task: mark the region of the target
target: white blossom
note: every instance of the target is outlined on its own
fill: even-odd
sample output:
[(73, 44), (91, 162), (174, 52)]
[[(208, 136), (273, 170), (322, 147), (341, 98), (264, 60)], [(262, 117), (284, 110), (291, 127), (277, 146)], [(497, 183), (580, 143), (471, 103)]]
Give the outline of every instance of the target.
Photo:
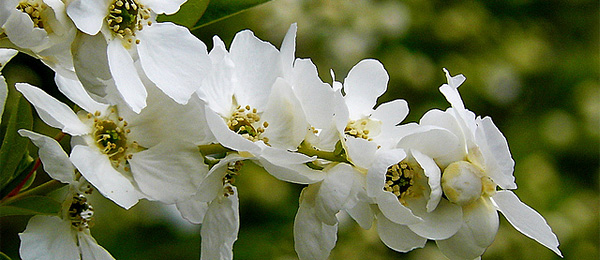
[(520, 201), (511, 190), (516, 188), (513, 175), (514, 163), (505, 138), (489, 117), (481, 118), (465, 108), (457, 88), (466, 80), (463, 75), (452, 76), (445, 70), (448, 83), (441, 86), (440, 90), (452, 106), (445, 111), (433, 110), (426, 113), (420, 121), (421, 125), (432, 125), (447, 129), (459, 138), (459, 146), (448, 154), (439, 158), (436, 162), (443, 170), (441, 182), (444, 195), (451, 202), (462, 207), (463, 215), (462, 226), (455, 235), (447, 239), (435, 240), (438, 246), (446, 256), (452, 259), (473, 259), (481, 256), (494, 239), (498, 228), (498, 217), (497, 210), (503, 213), (508, 220), (516, 229), (552, 250), (559, 255), (558, 241), (548, 225), (541, 215)]
[(21, 242), (19, 253), (22, 259), (46, 259), (50, 260), (57, 259), (78, 259), (85, 260), (114, 259), (105, 249), (98, 245), (89, 230), (93, 216), (94, 210), (87, 200), (86, 196), (92, 193), (93, 188), (79, 175), (66, 154), (56, 140), (21, 128), (19, 134), (30, 139), (39, 148), (38, 153), (43, 163), (44, 169), (51, 177), (68, 185), (65, 196), (59, 216), (45, 216), (39, 215), (31, 217), (25, 231), (19, 235)]
[[(133, 111), (140, 112), (146, 105), (147, 91), (142, 79), (146, 77), (171, 98), (181, 104), (186, 104), (192, 95), (200, 85), (204, 76), (208, 72), (210, 63), (204, 43), (192, 35), (188, 29), (169, 22), (157, 23), (155, 19), (157, 14), (173, 14), (184, 1), (180, 0), (159, 1), (151, 0), (100, 0), (96, 1), (74, 0), (67, 5), (67, 13), (79, 30), (87, 34), (80, 37), (74, 47), (76, 71), (86, 86), (88, 82), (102, 83), (100, 82), (113, 79), (120, 94)], [(100, 63), (103, 67), (91, 66), (88, 62)], [(91, 56), (95, 56), (94, 61), (87, 61)]]
[(4, 47), (15, 48), (41, 60), (47, 65), (59, 73), (64, 72), (73, 71), (73, 65), (70, 47), (75, 37), (76, 29), (74, 25), (67, 16), (65, 9), (65, 4), (59, 0), (5, 0), (0, 3), (0, 22), (1, 30), (6, 36), (9, 42), (0, 38), (0, 44)]
[(315, 160), (314, 158), (294, 152), (300, 145), (309, 129), (302, 107), (289, 82), (282, 78), (282, 69), (280, 52), (273, 46), (256, 38), (251, 31), (242, 31), (235, 36), (228, 53), (220, 38), (214, 37), (214, 47), (210, 54), (213, 65), (213, 70), (197, 93), (206, 103), (206, 120), (210, 129), (218, 142), (225, 147), (238, 152), (244, 157), (255, 160), (270, 173), (281, 180), (299, 183), (310, 183), (322, 179), (322, 174), (309, 168), (304, 164)]
[[(123, 118), (126, 114), (138, 116), (134, 112), (123, 113), (127, 108), (123, 106), (112, 106), (92, 100), (77, 81), (58, 76), (56, 81), (60, 88), (70, 90), (65, 92), (70, 99), (83, 109), (76, 114), (69, 107), (40, 90), (27, 84), (17, 84), (17, 89), (33, 104), (41, 119), (49, 125), (60, 129), (71, 136), (72, 148), (70, 158), (81, 174), (105, 196), (125, 208), (131, 207), (141, 198), (145, 197), (167, 203), (174, 203), (180, 200), (185, 200), (194, 194), (207, 169), (195, 144), (177, 136), (185, 136), (187, 132), (164, 133), (172, 138), (155, 138), (144, 135), (144, 131), (157, 131), (162, 122), (152, 117), (146, 117), (150, 122), (131, 117)], [(168, 102), (154, 105), (163, 106), (174, 106)], [(174, 109), (164, 108), (166, 112)], [(184, 121), (189, 118), (179, 118)], [(154, 123), (158, 126), (151, 127)]]

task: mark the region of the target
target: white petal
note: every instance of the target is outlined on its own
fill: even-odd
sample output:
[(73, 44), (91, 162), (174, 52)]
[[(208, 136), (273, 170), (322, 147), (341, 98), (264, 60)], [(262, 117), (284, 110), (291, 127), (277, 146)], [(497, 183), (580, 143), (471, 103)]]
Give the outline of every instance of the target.
[(440, 92), (444, 95), (449, 103), (455, 108), (461, 110), (465, 109), (463, 102), (458, 91), (458, 87), (467, 79), (461, 74), (454, 76), (455, 77), (450, 76), (449, 72), (444, 68), (444, 72), (445, 72), (448, 84), (444, 84), (439, 88)]
[(259, 154), (261, 150), (259, 146), (238, 134), (235, 133), (229, 129), (225, 123), (224, 119), (207, 107), (206, 111), (206, 119), (209, 126), (213, 134), (220, 144), (236, 151), (245, 151), (255, 155)]
[(380, 151), (375, 155), (376, 159), (368, 170), (366, 184), (367, 182), (367, 188), (366, 186), (368, 196), (372, 197), (376, 197), (378, 193), (382, 192), (384, 187), (385, 181), (385, 175), (387, 171), (387, 168), (402, 161), (406, 157), (406, 153), (400, 149), (395, 149), (397, 150)]
[(168, 140), (160, 143), (146, 150), (133, 154), (132, 159), (128, 160), (135, 181), (142, 192), (148, 195), (151, 199), (158, 200), (164, 203), (172, 204), (178, 201), (186, 200), (196, 193), (198, 187), (208, 171), (208, 167), (204, 164), (202, 156), (195, 145), (172, 140)]
[(344, 81), (344, 85), (345, 99), (349, 109), (351, 118), (359, 118), (371, 114), (372, 110), (376, 104), (377, 98), (383, 94), (387, 88), (387, 84), (389, 79), (387, 72), (379, 61), (370, 59), (366, 59), (361, 61), (350, 70)]
[(233, 259), (233, 245), (236, 240), (239, 229), (239, 202), (236, 188), (233, 186), (234, 194), (227, 197), (220, 196), (210, 203), (209, 207), (202, 224), (201, 231), (202, 242), (201, 245), (201, 260), (220, 260)]
[(419, 223), (423, 221), (420, 217), (414, 215), (411, 210), (400, 203), (397, 198), (393, 193), (389, 192), (382, 192), (378, 194), (377, 199), (378, 206), (381, 211), (386, 218), (395, 223), (404, 225), (415, 224)]
[(200, 185), (198, 189), (198, 193), (195, 195), (194, 199), (198, 201), (208, 202), (212, 201), (222, 192), (223, 188), (223, 179), (227, 173), (226, 173), (228, 164), (232, 162), (239, 161), (246, 159), (242, 157), (235, 153), (231, 153), (224, 158), (220, 160), (217, 164), (212, 167)]
[(192, 100), (185, 105), (179, 104), (169, 98), (158, 89), (152, 88), (148, 100), (148, 106), (141, 111), (140, 114), (126, 113), (127, 109), (120, 109), (119, 114), (128, 121), (128, 126), (131, 131), (128, 136), (133, 140), (136, 140), (142, 147), (151, 147), (156, 145), (163, 140), (174, 139), (193, 143), (199, 145), (213, 143), (217, 141), (210, 130), (206, 121), (205, 112), (205, 104), (196, 97), (192, 97)]
[(362, 201), (357, 202), (354, 207), (346, 209), (346, 211), (362, 228), (367, 230), (371, 228), (375, 216), (368, 202)]
[[(291, 72), (292, 68), (295, 58), (295, 45), (297, 28), (297, 24), (293, 23), (288, 30), (284, 38), (280, 49), (282, 64), (285, 74)], [(284, 74), (286, 78), (289, 76)]]
[(369, 168), (375, 159), (375, 155), (378, 148), (378, 144), (374, 142), (365, 140), (361, 138), (347, 137), (346, 144), (347, 148), (346, 150), (348, 157), (353, 163), (355, 165), (366, 169)]
[(76, 114), (65, 104), (59, 101), (38, 88), (25, 83), (16, 83), (16, 89), (21, 92), (30, 103), (34, 106), (40, 117), (45, 123), (53, 127), (61, 129), (62, 131), (74, 136), (87, 134), (91, 132), (90, 126), (83, 124)]
[[(328, 85), (322, 82), (319, 77), (316, 66), (308, 59), (296, 59), (294, 66), (294, 78), (290, 81), (295, 93), (302, 104), (302, 108), (305, 112), (309, 123), (316, 128), (324, 129), (334, 123), (332, 120), (335, 114), (335, 107), (332, 103), (337, 100), (335, 98), (335, 91)], [(345, 102), (341, 104), (345, 109)], [(343, 102), (343, 99), (339, 100)]]
[(442, 196), (441, 177), (441, 171), (433, 159), (415, 150), (411, 150), (412, 155), (422, 168), (423, 168), (425, 176), (427, 176), (428, 180), (428, 184), (430, 189), (429, 199), (426, 207), (428, 212), (433, 211), (437, 206)]
[(55, 216), (46, 216), (38, 215), (32, 217), (29, 221), (27, 227), (24, 232), (19, 234), (21, 241), (21, 245), (19, 251), (21, 258), (26, 259), (52, 260), (59, 259), (79, 259), (79, 252), (76, 243), (75, 237), (69, 221), (65, 221)]
[(80, 107), (87, 111), (91, 113), (99, 112), (104, 115), (107, 109), (108, 109), (109, 105), (97, 102), (98, 101), (93, 100), (90, 96), (85, 90), (82, 84), (76, 79), (72, 79), (68, 78), (56, 73), (55, 77), (55, 81), (57, 85), (59, 90), (72, 101)]
[(271, 87), (277, 77), (281, 75), (281, 69), (279, 52), (272, 44), (262, 41), (254, 36), (251, 31), (248, 30), (237, 33), (232, 42), (230, 49), (230, 56), (236, 67), (235, 72), (235, 76), (237, 80), (235, 87), (236, 98), (240, 106), (250, 105), (253, 108), (257, 108), (259, 111), (267, 104)]
[(181, 5), (187, 1), (188, 0), (143, 0), (142, 3), (152, 10), (152, 12), (156, 13), (157, 14), (164, 14), (162, 13), (169, 15), (176, 13), (179, 9)]
[(123, 98), (131, 109), (137, 113), (139, 113), (146, 105), (146, 101), (147, 93), (144, 85), (141, 80), (135, 67), (134, 62), (129, 53), (122, 44), (120, 39), (116, 38), (109, 42), (107, 53), (109, 68), (115, 82), (117, 88)]
[(309, 198), (303, 197), (311, 194), (306, 188), (303, 192), (300, 205), (294, 221), (294, 239), (295, 249), (300, 259), (327, 259), (337, 240), (337, 233), (338, 227), (337, 222), (333, 225), (328, 225), (319, 220), (313, 206), (312, 206)]
[(409, 149), (416, 150), (432, 158), (437, 158), (445, 155), (452, 151), (455, 151), (459, 146), (458, 140), (455, 135), (446, 129), (429, 126), (422, 126), (415, 133), (407, 135), (400, 140), (396, 146), (405, 149)]
[(405, 119), (409, 112), (408, 103), (404, 100), (399, 99), (384, 103), (378, 106), (375, 110), (371, 116), (371, 118), (377, 119), (383, 122), (383, 125), (392, 125), (394, 126), (400, 123)]
[(100, 246), (93, 237), (89, 234), (89, 230), (81, 232), (77, 232), (78, 242), (82, 260), (109, 260), (114, 259), (107, 250)]
[(194, 224), (201, 224), (208, 209), (208, 202), (198, 201), (194, 196), (190, 199), (185, 201), (177, 202), (176, 205), (177, 209), (181, 214), (183, 218)]
[[(300, 184), (308, 184), (317, 182), (321, 180), (325, 177), (325, 174), (321, 171), (314, 170), (307, 167), (304, 163), (300, 164), (295, 163), (287, 164), (283, 161), (277, 162), (282, 165), (273, 164), (273, 158), (259, 157), (259, 161), (266, 171), (276, 178), (284, 181), (289, 182)], [(299, 154), (294, 155), (298, 155), (306, 157), (305, 155)], [(293, 153), (285, 152), (288, 154), (292, 154)]]
[(29, 131), (30, 130), (21, 129), (17, 131), (22, 137), (27, 137), (39, 148), (38, 152), (40, 160), (43, 162), (44, 171), (48, 173), (51, 177), (64, 183), (70, 183), (74, 181), (75, 168), (72, 164), (68, 156), (57, 141), (55, 139)]
[(503, 189), (517, 189), (513, 172), (515, 163), (511, 156), (507, 141), (506, 139), (500, 131), (495, 125), (490, 117), (486, 117), (478, 122), (478, 130), (476, 133), (476, 142), (480, 145), (481, 151), (485, 161), (485, 171), (492, 179), (496, 183)]
[(201, 85), (203, 77), (209, 72), (211, 64), (206, 48), (203, 42), (191, 34), (187, 28), (168, 22), (164, 23), (155, 23), (137, 32), (140, 42), (137, 47), (142, 67), (146, 75), (157, 87), (174, 100), (181, 104), (186, 104), (191, 96)]
[(128, 209), (137, 203), (138, 200), (143, 197), (134, 187), (130, 180), (114, 169), (106, 155), (101, 153), (98, 149), (80, 145), (75, 145), (72, 150), (70, 158), (72, 162), (77, 168), (86, 180), (87, 180), (105, 196), (113, 201), (123, 208)]
[(0, 48), (0, 72), (6, 64), (19, 52), (17, 50), (9, 49), (4, 49)]
[(231, 113), (234, 105), (233, 102), (234, 91), (233, 86), (233, 71), (235, 66), (229, 57), (224, 44), (218, 36), (213, 36), (213, 48), (210, 53), (209, 56), (212, 62), (212, 71), (205, 77), (201, 87), (197, 90), (198, 96), (208, 104), (212, 110), (223, 116), (229, 116)]
[(380, 238), (383, 243), (390, 248), (397, 251), (402, 252), (407, 252), (412, 250), (416, 248), (423, 248), (427, 240), (427, 239), (419, 236), (410, 230), (407, 226), (398, 224), (391, 221), (387, 219), (382, 213), (377, 215), (377, 230)]
[(410, 207), (414, 213), (423, 219), (424, 221), (416, 224), (408, 225), (411, 230), (420, 236), (433, 240), (446, 239), (452, 236), (461, 228), (463, 220), (462, 208), (458, 205), (451, 203), (444, 199), (439, 204), (433, 212), (426, 212), (424, 200), (417, 202), (413, 199), (408, 201)]
[(531, 238), (555, 252), (558, 256), (563, 256), (558, 248), (559, 242), (556, 236), (552, 231), (550, 227), (542, 216), (536, 211), (519, 200), (519, 199), (512, 191), (504, 190), (496, 193), (492, 198), (492, 199), (498, 207), (498, 209), (506, 218), (518, 231)]
[(104, 0), (91, 1), (85, 0), (73, 0), (67, 7), (67, 14), (72, 20), (75, 24), (77, 28), (86, 34), (93, 35), (97, 34), (100, 30), (104, 22), (104, 20), (108, 15), (109, 6), (109, 2)]
[(44, 29), (35, 27), (29, 15), (24, 12), (13, 12), (2, 27), (9, 40), (20, 48), (29, 49), (36, 51), (40, 51), (47, 47), (49, 41), (47, 33)]
[(456, 234), (448, 239), (435, 241), (444, 255), (451, 259), (458, 259), (471, 260), (481, 256), (493, 241), (497, 232), (499, 223), (498, 215), (489, 198), (482, 198), (463, 208), (463, 215), (464, 222), (462, 226)]
[(4, 111), (5, 103), (6, 103), (6, 99), (8, 95), (8, 87), (5, 79), (1, 74), (0, 76), (0, 121), (1, 123), (1, 118)]
[(72, 45), (73, 65), (77, 68), (75, 72), (87, 91), (99, 96), (106, 96), (107, 83), (113, 79), (109, 68), (107, 52), (108, 44), (102, 33), (92, 36), (85, 34), (79, 34), (76, 38)]
[(269, 124), (263, 135), (269, 139), (269, 144), (274, 147), (290, 150), (295, 150), (304, 139), (309, 128), (308, 123), (306, 119), (299, 100), (295, 96), (289, 84), (282, 78), (278, 78), (273, 85), (269, 101), (261, 119)]
[(318, 191), (317, 197), (315, 199), (315, 212), (318, 218), (327, 225), (335, 225), (337, 222), (336, 214), (341, 210), (349, 198), (354, 179), (353, 175), (355, 170), (348, 164), (341, 163), (328, 170), (327, 177), (322, 182)]

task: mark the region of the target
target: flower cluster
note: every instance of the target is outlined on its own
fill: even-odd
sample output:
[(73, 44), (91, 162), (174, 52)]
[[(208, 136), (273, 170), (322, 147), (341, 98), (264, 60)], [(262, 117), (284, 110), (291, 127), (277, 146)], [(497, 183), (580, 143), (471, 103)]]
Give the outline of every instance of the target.
[(126, 210), (143, 198), (176, 205), (184, 219), (202, 225), (201, 259), (233, 259), (233, 247), (239, 228), (239, 202), (235, 178), (253, 178), (239, 175), (245, 161), (253, 161), (279, 180), (305, 185), (294, 224), (295, 249), (301, 259), (326, 259), (337, 242), (338, 212), (345, 211), (363, 228), (370, 229), (375, 222), (380, 239), (393, 250), (404, 252), (424, 246), (427, 240), (433, 240), (449, 259), (477, 259), (495, 239), (499, 223), (498, 210), (518, 230), (560, 255), (558, 240), (541, 215), (520, 201), (512, 191), (516, 188), (513, 172), (514, 164), (505, 138), (489, 117), (481, 117), (465, 108), (458, 90), (466, 77), (445, 72), (448, 82), (439, 88), (452, 107), (445, 110), (430, 110), (416, 123), (402, 123), (409, 111), (407, 102), (399, 99), (376, 106), (377, 99), (386, 91), (389, 77), (382, 64), (374, 59), (362, 60), (352, 68), (342, 82), (322, 82), (312, 61), (295, 57), (296, 24), (291, 26), (279, 49), (257, 38), (249, 30), (238, 32), (229, 48), (215, 35), (211, 52), (185, 28), (171, 23), (156, 23), (156, 14), (174, 14), (185, 1), (121, 0), (89, 1), (9, 0), (0, 3), (0, 21), (2, 36), (13, 48), (39, 58), (56, 72), (55, 80), (59, 90), (78, 106), (75, 110), (34, 86), (20, 82), (15, 87), (32, 105), (45, 123), (71, 136), (71, 150), (68, 156), (54, 139), (26, 130), (19, 131), (39, 147), (39, 156), (51, 177), (69, 185), (60, 216), (35, 216), (21, 235), (21, 256), (25, 259), (111, 259), (110, 254), (96, 244), (89, 231), (93, 211), (85, 196), (94, 189)]

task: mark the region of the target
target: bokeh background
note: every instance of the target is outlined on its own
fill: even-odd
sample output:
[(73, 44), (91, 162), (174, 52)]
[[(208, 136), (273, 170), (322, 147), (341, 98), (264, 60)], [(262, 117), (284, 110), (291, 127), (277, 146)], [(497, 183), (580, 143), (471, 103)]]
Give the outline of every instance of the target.
[[(279, 46), (290, 24), (298, 23), (297, 57), (310, 58), (316, 63), (323, 81), (331, 82), (330, 69), (334, 70), (338, 81), (342, 81), (352, 66), (365, 57), (381, 60), (390, 75), (389, 90), (379, 99), (379, 103), (401, 98), (408, 101), (411, 112), (406, 122), (417, 121), (428, 110), (434, 108), (444, 109), (449, 106), (437, 88), (446, 81), (441, 68), (447, 68), (453, 75), (461, 73), (468, 79), (459, 90), (467, 107), (479, 115), (492, 117), (507, 139), (516, 163), (515, 174), (520, 199), (541, 213), (559, 238), (565, 259), (599, 259), (599, 160), (600, 156), (599, 3), (594, 0), (427, 1), (417, 0), (396, 1), (338, 0), (321, 1), (275, 0), (193, 32), (211, 48), (213, 35), (218, 35), (228, 44), (241, 29), (251, 29), (260, 38)], [(144, 200), (128, 212), (97, 195), (92, 200), (96, 214), (95, 227), (91, 230), (96, 239), (118, 259), (199, 259), (200, 226), (186, 224), (172, 207)], [(236, 259), (297, 259), (293, 246), (292, 226), (302, 186), (284, 183), (264, 173), (241, 175), (236, 181), (240, 195), (241, 229), (234, 250)], [(343, 214), (341, 220), (338, 242), (329, 259), (445, 259), (432, 242), (425, 247), (403, 255), (389, 249), (379, 241), (375, 228), (365, 231)], [(500, 229), (494, 242), (482, 259), (560, 259), (552, 252), (516, 231), (502, 216)], [(20, 55), (2, 71), (10, 83), (29, 82), (59, 96), (52, 81), (53, 73), (32, 58)], [(17, 234), (25, 229), (28, 217), (5, 217), (0, 219), (0, 250), (17, 260), (19, 242)], [(57, 131), (36, 121), (35, 129), (53, 136)], [(40, 174), (39, 183), (47, 178)]]

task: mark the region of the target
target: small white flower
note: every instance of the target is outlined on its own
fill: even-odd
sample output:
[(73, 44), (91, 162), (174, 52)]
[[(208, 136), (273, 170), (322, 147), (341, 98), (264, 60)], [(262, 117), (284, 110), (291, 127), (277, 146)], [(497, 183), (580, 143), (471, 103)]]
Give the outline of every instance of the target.
[[(147, 91), (142, 81), (145, 76), (171, 98), (181, 104), (186, 104), (191, 96), (201, 84), (204, 75), (209, 69), (210, 63), (204, 43), (192, 35), (188, 29), (169, 22), (159, 23), (155, 21), (156, 15), (161, 13), (170, 14), (176, 12), (184, 1), (180, 0), (157, 1), (153, 0), (100, 0), (96, 1), (74, 0), (67, 5), (67, 13), (79, 30), (88, 35), (96, 35), (95, 37), (83, 36), (79, 39), (80, 43), (75, 45), (76, 66), (80, 77), (92, 77), (91, 82), (95, 76), (106, 80), (103, 70), (96, 72), (97, 68), (85, 64), (98, 61), (87, 61), (90, 55), (88, 51), (105, 62), (120, 94), (134, 112), (140, 112), (146, 105)], [(98, 42), (98, 37), (105, 38), (105, 45)], [(136, 68), (138, 61), (143, 73)], [(94, 44), (95, 48), (87, 48), (90, 44)], [(98, 35), (100, 31), (102, 36)]]
[(76, 29), (74, 25), (66, 15), (65, 6), (62, 1), (52, 0), (5, 0), (0, 3), (0, 25), (3, 31), (14, 46), (13, 47), (40, 59), (51, 68), (58, 72), (69, 71), (73, 71), (73, 66), (70, 46), (75, 37)]
[(557, 253), (561, 255), (558, 248), (559, 242), (549, 226), (541, 215), (520, 201), (510, 189), (516, 189), (513, 173), (514, 165), (507, 142), (505, 138), (489, 117), (476, 117), (474, 113), (466, 109), (458, 92), (458, 87), (466, 80), (463, 75), (452, 76), (444, 69), (449, 83), (441, 85), (440, 90), (453, 106), (445, 111), (433, 110), (426, 113), (420, 121), (420, 125), (432, 125), (447, 129), (459, 138), (459, 146), (446, 155), (439, 157), (436, 161), (443, 170), (441, 184), (445, 197), (454, 204), (462, 207), (463, 215), (462, 226), (458, 232), (450, 238), (436, 241), (438, 246), (446, 256), (452, 259), (473, 259), (479, 257), (493, 241), (499, 225), (497, 210), (503, 213), (508, 220), (516, 229)]
[(91, 194), (92, 188), (85, 180), (76, 174), (76, 170), (63, 150), (56, 140), (21, 128), (19, 134), (30, 139), (38, 148), (39, 157), (43, 163), (44, 169), (52, 178), (68, 184), (68, 190), (59, 216), (35, 216), (31, 218), (25, 231), (19, 235), (21, 240), (20, 253), (21, 257), (26, 260), (33, 259), (79, 259), (83, 260), (102, 259), (115, 259), (105, 249), (98, 245), (89, 230), (94, 212), (92, 207), (87, 201), (86, 195)]
[(236, 35), (228, 53), (220, 38), (214, 37), (214, 47), (210, 54), (214, 69), (198, 91), (200, 98), (206, 102), (206, 120), (211, 131), (220, 144), (239, 153), (247, 158), (253, 158), (270, 173), (279, 179), (298, 183), (310, 183), (322, 179), (322, 174), (309, 168), (304, 164), (315, 159), (305, 155), (294, 152), (300, 145), (309, 129), (302, 107), (291, 86), (282, 76), (281, 53), (272, 45), (255, 37), (251, 31), (242, 31)]
[[(76, 114), (67, 106), (39, 89), (27, 84), (17, 84), (17, 88), (33, 105), (44, 122), (71, 135), (72, 149), (70, 159), (86, 179), (91, 183), (105, 196), (125, 208), (133, 206), (140, 198), (145, 197), (167, 203), (174, 203), (180, 200), (185, 200), (194, 194), (207, 169), (195, 144), (176, 138), (178, 134), (185, 135), (185, 132), (171, 133), (175, 138), (163, 139), (144, 135), (144, 130), (153, 131), (160, 128), (161, 120), (148, 122), (137, 120), (136, 124), (129, 124), (127, 119), (118, 113), (127, 109), (123, 107), (119, 108), (96, 102), (90, 98), (77, 81), (57, 76), (57, 84), (68, 91), (64, 93), (80, 107), (85, 110)], [(161, 105), (174, 105), (167, 102)]]
[(294, 221), (294, 233), (295, 249), (300, 259), (327, 259), (336, 242), (337, 237), (338, 221), (336, 215), (340, 210), (353, 209), (350, 213), (364, 227), (368, 230), (373, 220), (373, 215), (366, 203), (356, 206), (361, 202), (359, 198), (361, 190), (364, 190), (364, 175), (349, 165), (344, 163), (331, 165), (322, 171), (326, 172), (326, 178), (320, 182), (308, 185), (302, 192), (300, 198), (300, 205)]

